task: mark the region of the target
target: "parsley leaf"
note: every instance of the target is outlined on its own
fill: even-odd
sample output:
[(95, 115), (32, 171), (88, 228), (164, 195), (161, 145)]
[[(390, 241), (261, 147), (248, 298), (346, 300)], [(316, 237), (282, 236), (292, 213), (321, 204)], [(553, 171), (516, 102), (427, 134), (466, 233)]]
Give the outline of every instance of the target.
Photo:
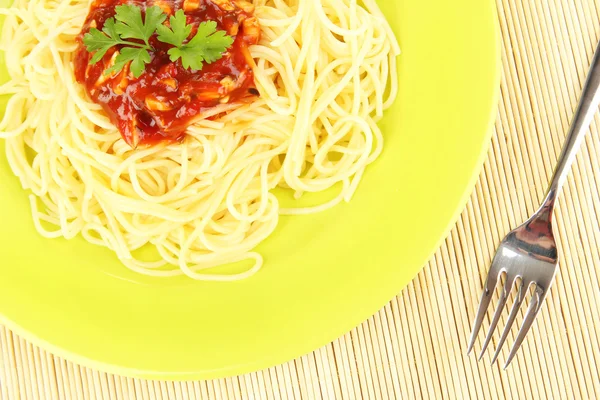
[(231, 37), (226, 35), (226, 31), (216, 31), (216, 22), (212, 21), (208, 21), (200, 24), (196, 36), (187, 44), (191, 47), (194, 47), (200, 49), (204, 52), (203, 58), (208, 63), (212, 63), (221, 58), (223, 54), (233, 43), (234, 39)]
[(90, 29), (90, 31), (84, 35), (83, 42), (89, 52), (96, 52), (93, 56), (90, 61), (91, 64), (95, 64), (101, 60), (110, 48), (119, 44), (122, 43), (115, 29), (115, 22), (114, 18), (109, 18), (105, 23), (102, 31), (95, 28)]
[(157, 27), (158, 37), (159, 41), (170, 44), (176, 47), (181, 47), (192, 31), (192, 25), (188, 25), (184, 11), (180, 9), (174, 15), (169, 18), (170, 28), (162, 24)]
[(149, 45), (148, 40), (155, 32), (158, 25), (160, 25), (165, 21), (167, 17), (160, 7), (156, 6), (150, 7), (146, 9), (145, 21), (142, 21), (141, 8), (130, 4), (128, 5), (115, 6), (116, 13), (115, 18), (118, 21), (115, 27), (118, 34), (124, 39), (138, 39)]
[[(104, 71), (105, 76), (120, 71), (131, 61), (130, 69), (136, 79), (141, 76), (147, 63), (151, 61), (149, 50), (153, 50), (147, 40), (155, 33), (157, 26), (161, 26), (167, 17), (159, 7), (151, 7), (146, 10), (145, 21), (142, 22), (141, 8), (131, 5), (115, 6), (116, 13), (115, 17), (107, 19), (101, 31), (93, 27), (84, 37), (83, 42), (89, 52), (95, 52), (89, 62), (94, 65), (102, 59), (110, 48), (119, 45), (128, 46), (122, 48), (116, 58), (113, 66)], [(134, 39), (143, 40), (144, 44), (123, 39)]]
[(169, 20), (169, 26), (163, 25), (168, 16), (157, 6), (147, 8), (144, 17), (140, 7), (130, 4), (115, 6), (115, 16), (106, 20), (101, 31), (95, 28), (90, 29), (83, 37), (83, 42), (88, 52), (93, 53), (89, 64), (97, 64), (113, 46), (121, 46), (113, 66), (104, 71), (105, 76), (120, 71), (130, 62), (130, 70), (135, 78), (139, 78), (143, 73), (146, 66), (151, 60), (150, 52), (155, 50), (149, 43), (150, 38), (157, 32), (157, 40), (175, 46), (167, 51), (173, 63), (180, 59), (185, 69), (201, 70), (204, 63), (211, 63), (221, 58), (226, 50), (233, 42), (233, 38), (226, 35), (226, 31), (218, 31), (216, 21), (208, 21), (200, 23), (194, 37), (184, 44), (193, 30), (193, 26), (187, 23), (187, 18), (183, 10), (178, 10)]
[(233, 42), (233, 38), (226, 35), (226, 31), (216, 31), (217, 25), (215, 21), (207, 21), (201, 23), (195, 36), (186, 44), (172, 48), (167, 52), (170, 56), (170, 60), (174, 62), (180, 59), (184, 68), (190, 68), (194, 70), (201, 70), (203, 66), (203, 62), (210, 63), (214, 62), (222, 57), (224, 52), (230, 47)]
[(134, 77), (138, 78), (143, 74), (146, 64), (152, 60), (147, 49), (141, 48), (123, 47), (116, 58), (113, 66), (107, 69), (103, 74), (108, 75), (120, 71), (131, 61), (130, 69)]
[(102, 31), (111, 38), (118, 39), (119, 37), (118, 33), (116, 29), (116, 22), (114, 18), (110, 18), (105, 21), (104, 27), (103, 25)]

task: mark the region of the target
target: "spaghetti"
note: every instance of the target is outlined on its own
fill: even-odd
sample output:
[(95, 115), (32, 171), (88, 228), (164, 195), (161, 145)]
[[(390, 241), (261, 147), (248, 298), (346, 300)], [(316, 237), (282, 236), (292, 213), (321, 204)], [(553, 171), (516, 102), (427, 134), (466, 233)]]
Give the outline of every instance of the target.
[[(264, 259), (252, 250), (275, 230), (279, 215), (316, 213), (351, 199), (366, 167), (378, 157), (384, 145), (377, 123), (397, 95), (396, 57), (400, 51), (390, 27), (373, 0), (269, 0), (254, 0), (255, 14), (262, 28), (260, 43), (251, 47), (255, 84), (260, 96), (251, 102), (225, 103), (207, 111), (201, 119), (189, 127), (183, 141), (159, 143), (150, 147), (131, 149), (101, 107), (92, 101), (74, 77), (73, 58), (77, 48), (77, 39), (89, 9), (90, 0), (16, 0), (11, 8), (0, 10), (6, 17), (1, 39), (10, 80), (0, 88), (0, 94), (12, 94), (0, 125), (0, 137), (6, 140), (6, 154), (10, 167), (30, 196), (33, 217), (37, 230), (47, 238), (83, 236), (89, 242), (110, 248), (127, 267), (142, 274), (157, 276), (186, 275), (194, 279), (227, 281), (245, 278), (259, 270)], [(298, 198), (304, 193), (324, 191), (340, 183), (342, 189), (337, 197), (315, 208), (282, 209), (272, 190), (280, 186), (293, 191)], [(246, 259), (252, 260), (254, 265), (242, 273), (227, 275), (210, 273), (209, 268)], [(147, 245), (155, 246), (161, 258), (149, 263), (134, 256), (133, 252)]]

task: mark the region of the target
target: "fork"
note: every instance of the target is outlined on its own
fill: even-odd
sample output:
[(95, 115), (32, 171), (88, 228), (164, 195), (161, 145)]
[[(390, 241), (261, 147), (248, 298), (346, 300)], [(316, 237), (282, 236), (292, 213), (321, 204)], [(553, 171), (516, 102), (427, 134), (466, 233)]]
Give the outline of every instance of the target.
[(539, 210), (522, 225), (512, 231), (502, 240), (494, 257), (485, 284), (468, 346), (467, 355), (471, 352), (497, 284), (502, 274), (506, 274), (503, 288), (479, 356), (480, 361), (492, 338), (513, 287), (517, 285), (517, 294), (491, 363), (496, 361), (511, 329), (520, 308), (531, 286), (535, 286), (528, 308), (514, 343), (504, 366), (505, 370), (514, 358), (540, 310), (543, 303), (555, 278), (558, 262), (558, 253), (552, 229), (553, 210), (558, 196), (561, 191), (573, 162), (600, 102), (600, 45), (598, 43), (583, 90), (566, 139), (545, 198)]

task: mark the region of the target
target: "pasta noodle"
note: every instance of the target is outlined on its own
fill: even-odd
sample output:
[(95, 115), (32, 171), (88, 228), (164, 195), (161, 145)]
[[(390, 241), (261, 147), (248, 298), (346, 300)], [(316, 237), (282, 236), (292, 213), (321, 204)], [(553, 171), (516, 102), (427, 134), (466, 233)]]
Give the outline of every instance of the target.
[[(91, 3), (87, 0), (16, 0), (12, 7), (0, 10), (6, 17), (1, 37), (10, 80), (0, 88), (0, 94), (12, 95), (0, 125), (0, 137), (6, 141), (6, 156), (11, 168), (29, 194), (36, 229), (47, 238), (83, 236), (88, 242), (110, 248), (127, 267), (142, 274), (157, 276), (186, 275), (194, 279), (228, 281), (248, 277), (261, 268), (264, 259), (252, 250), (275, 230), (280, 215), (298, 215), (319, 212), (351, 199), (365, 168), (381, 154), (384, 139), (376, 123), (397, 96), (396, 57), (400, 51), (390, 27), (374, 0), (254, 0), (263, 38), (249, 50), (256, 63), (255, 80), (260, 95), (254, 102), (222, 105), (189, 128), (183, 143), (162, 143), (151, 147), (134, 149), (128, 146), (101, 107), (89, 99), (83, 87), (75, 81), (72, 61), (77, 45), (76, 40)], [(293, 191), (297, 197), (340, 185), (338, 197), (312, 208), (282, 209), (272, 190), (279, 187)], [(253, 265), (243, 273), (229, 275), (210, 273), (209, 268), (242, 260), (252, 260)], [(135, 251), (147, 245), (155, 246), (161, 259), (149, 263), (133, 256)]]

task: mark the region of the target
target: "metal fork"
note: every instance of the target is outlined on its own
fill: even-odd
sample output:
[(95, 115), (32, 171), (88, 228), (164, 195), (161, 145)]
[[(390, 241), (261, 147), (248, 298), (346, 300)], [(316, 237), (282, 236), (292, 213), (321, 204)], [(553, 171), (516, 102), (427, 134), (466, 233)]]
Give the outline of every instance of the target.
[(504, 367), (506, 369), (513, 359), (539, 312), (557, 273), (558, 253), (552, 229), (552, 220), (555, 203), (564, 183), (583, 139), (589, 127), (600, 102), (600, 43), (596, 49), (577, 109), (571, 123), (568, 134), (556, 167), (547, 193), (540, 209), (522, 225), (509, 233), (502, 241), (493, 260), (483, 291), (468, 347), (468, 353), (471, 352), (497, 284), (502, 274), (506, 274), (504, 285), (478, 360), (483, 357), (506, 304), (513, 286), (518, 285), (518, 292), (491, 363), (496, 360), (516, 318), (520, 307), (531, 285), (535, 286), (526, 314)]

